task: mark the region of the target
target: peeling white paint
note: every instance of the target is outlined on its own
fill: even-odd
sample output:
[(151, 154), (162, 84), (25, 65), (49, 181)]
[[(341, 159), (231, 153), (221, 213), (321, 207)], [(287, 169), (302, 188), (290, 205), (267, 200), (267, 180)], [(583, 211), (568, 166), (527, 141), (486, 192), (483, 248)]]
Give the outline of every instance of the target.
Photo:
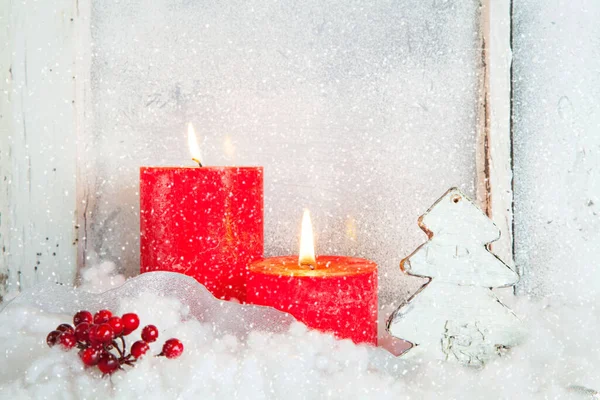
[(75, 90), (77, 78), (78, 49), (76, 45), (78, 12), (77, 1), (39, 2), (27, 0), (18, 2), (3, 1), (0, 10), (2, 38), (0, 42), (0, 174), (3, 183), (0, 198), (0, 241), (1, 255), (0, 275), (7, 274), (6, 284), (0, 290), (17, 290), (45, 280), (69, 283), (73, 281), (76, 269), (75, 223), (76, 207), (76, 117), (78, 104)]

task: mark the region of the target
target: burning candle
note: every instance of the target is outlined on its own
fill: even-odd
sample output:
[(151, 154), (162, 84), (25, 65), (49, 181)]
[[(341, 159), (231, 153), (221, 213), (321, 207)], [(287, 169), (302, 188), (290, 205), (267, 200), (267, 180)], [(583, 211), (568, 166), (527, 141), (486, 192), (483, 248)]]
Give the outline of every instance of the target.
[(140, 175), (141, 272), (161, 270), (182, 273), (193, 277), (206, 287), (215, 297), (226, 300), (234, 298), (244, 301), (246, 292), (247, 264), (263, 255), (263, 167), (202, 167), (200, 152), (192, 125), (188, 125), (188, 141), (193, 160), (198, 163), (198, 167), (141, 167)]
[(332, 332), (339, 338), (348, 338), (357, 343), (377, 344), (377, 267), (375, 263), (364, 259), (338, 256), (315, 256), (313, 235), (309, 212), (305, 210), (302, 225), (299, 256), (290, 256), (274, 257), (255, 261), (250, 264), (247, 291), (247, 302), (272, 307), (289, 313), (309, 327), (323, 331)]

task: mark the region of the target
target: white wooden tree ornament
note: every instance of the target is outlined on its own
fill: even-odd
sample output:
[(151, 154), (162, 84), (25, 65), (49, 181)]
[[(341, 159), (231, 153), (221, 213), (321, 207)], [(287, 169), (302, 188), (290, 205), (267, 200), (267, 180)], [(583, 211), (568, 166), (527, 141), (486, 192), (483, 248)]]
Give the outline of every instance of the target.
[(495, 296), (491, 288), (509, 287), (518, 282), (518, 275), (487, 249), (486, 245), (500, 238), (500, 231), (488, 217), (457, 188), (451, 188), (419, 220), (419, 225), (427, 234), (430, 239), (401, 262), (401, 270), (410, 275), (431, 279), (393, 313), (388, 322), (388, 329), (391, 335), (411, 342), (413, 346), (405, 355), (410, 356), (427, 354), (439, 359), (457, 361), (461, 363), (477, 366), (483, 365), (487, 360), (522, 341), (524, 334), (521, 322), (512, 311)]

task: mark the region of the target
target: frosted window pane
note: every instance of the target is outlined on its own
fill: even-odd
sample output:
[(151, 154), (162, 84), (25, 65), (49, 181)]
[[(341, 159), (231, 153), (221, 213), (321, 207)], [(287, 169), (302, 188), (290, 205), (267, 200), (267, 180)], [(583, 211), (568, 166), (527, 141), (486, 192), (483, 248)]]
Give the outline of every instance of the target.
[(296, 253), (302, 208), (307, 206), (312, 212), (319, 252), (360, 256), (372, 259), (380, 265), (382, 304), (399, 301), (409, 291), (399, 270), (399, 260), (426, 239), (416, 224), (417, 217), (453, 184), (473, 195), (475, 176), (475, 141), (481, 60), (478, 29), (479, 1), (330, 1), (310, 0), (299, 2), (243, 1), (138, 1), (94, 1), (92, 21), (93, 51), (92, 82), (94, 122), (91, 137), (85, 138), (84, 174), (88, 197), (87, 256), (113, 260), (132, 275), (139, 267), (138, 167), (142, 165), (190, 165), (184, 125), (192, 120), (201, 138), (207, 165), (265, 165), (266, 254), (273, 255)]

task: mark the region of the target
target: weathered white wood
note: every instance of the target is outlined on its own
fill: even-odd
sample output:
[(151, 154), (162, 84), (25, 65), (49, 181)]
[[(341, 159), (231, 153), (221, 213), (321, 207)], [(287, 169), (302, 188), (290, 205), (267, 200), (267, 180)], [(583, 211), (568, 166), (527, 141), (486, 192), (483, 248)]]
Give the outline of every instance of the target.
[(514, 265), (513, 258), (513, 216), (512, 163), (511, 110), (511, 0), (485, 0), (482, 5), (481, 20), (484, 67), (483, 82), (484, 97), (481, 106), (481, 126), (478, 138), (477, 166), (478, 178), (477, 198), (479, 203), (487, 214), (501, 230), (503, 236), (491, 246), (496, 254), (510, 265)]
[(93, 216), (89, 206), (91, 185), (87, 178), (90, 174), (84, 172), (90, 167), (85, 161), (87, 153), (96, 151), (93, 145), (93, 141), (89, 141), (89, 133), (92, 128), (93, 116), (91, 102), (91, 59), (92, 45), (91, 28), (92, 0), (77, 0), (77, 18), (75, 18), (75, 46), (76, 50), (75, 69), (75, 94), (74, 113), (77, 144), (77, 153), (76, 162), (77, 166), (76, 189), (76, 230), (77, 258), (76, 267), (81, 268), (86, 266), (89, 222)]
[(521, 340), (522, 333), (519, 320), (510, 309), (503, 305), (490, 288), (513, 286), (518, 280), (518, 275), (487, 249), (486, 244), (499, 239), (500, 231), (489, 218), (458, 189), (452, 188), (419, 219), (419, 226), (429, 235), (429, 240), (401, 262), (402, 271), (410, 275), (432, 279), (393, 314), (388, 325), (389, 332), (395, 337), (409, 341), (415, 345), (408, 354), (428, 353), (437, 358), (475, 365), (480, 365), (502, 349), (513, 346)]
[(587, 301), (597, 302), (600, 286), (600, 133), (600, 56), (598, 52), (600, 40), (600, 3), (583, 0), (535, 2), (527, 0), (513, 0), (513, 48), (515, 56), (513, 66), (514, 87), (513, 119), (515, 182), (515, 257), (522, 279), (518, 286), (518, 293), (536, 296), (551, 296), (567, 303), (576, 304)]
[(0, 270), (0, 296), (8, 290), (18, 290), (43, 280), (72, 282), (76, 269), (75, 222), (76, 200), (76, 150), (77, 110), (76, 73), (78, 61), (77, 28), (80, 2), (63, 0), (50, 2), (1, 0), (0, 85), (1, 90), (0, 107), (0, 176), (3, 181), (0, 202), (0, 247), (2, 251)]

